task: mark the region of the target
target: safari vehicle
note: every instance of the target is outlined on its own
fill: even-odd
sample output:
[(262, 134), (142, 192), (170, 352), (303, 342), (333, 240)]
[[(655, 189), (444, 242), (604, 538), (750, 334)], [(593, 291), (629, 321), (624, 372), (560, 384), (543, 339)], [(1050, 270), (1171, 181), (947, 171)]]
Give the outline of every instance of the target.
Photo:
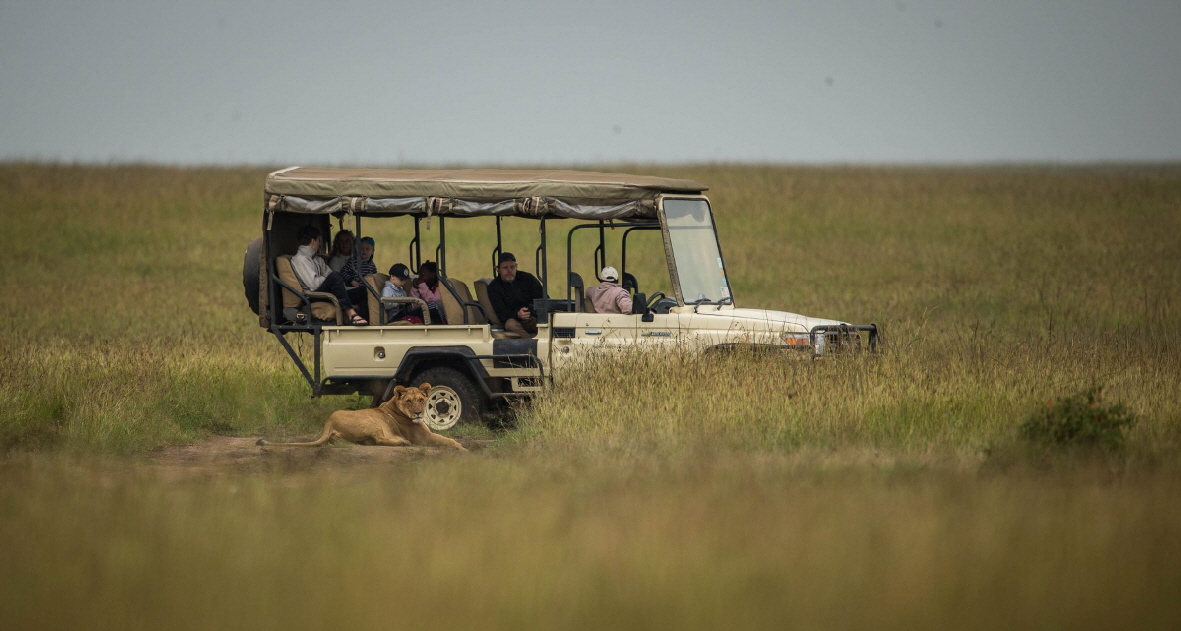
[[(433, 384), (426, 420), (432, 429), (447, 429), (460, 420), (472, 421), (498, 402), (532, 396), (572, 362), (598, 348), (682, 345), (718, 349), (755, 346), (802, 357), (877, 348), (878, 328), (778, 311), (739, 308), (729, 283), (705, 186), (689, 180), (574, 171), (347, 169), (293, 167), (267, 175), (262, 208), (262, 234), (247, 249), (244, 274), (247, 297), (262, 326), (275, 336), (311, 387), (312, 395), (367, 393), (381, 400), (396, 385)], [(297, 232), (311, 224), (331, 243), (332, 218), (362, 236), (378, 222), (400, 221), (408, 267), (417, 272), (429, 234), (438, 236), (434, 251), (446, 323), (386, 323), (380, 291), (388, 277), (381, 273), (367, 277), (369, 326), (349, 326), (335, 297), (302, 288), (289, 263), (298, 246)], [(535, 339), (520, 339), (503, 328), (486, 294), (500, 253), (505, 251), (505, 225), (530, 221), (538, 236), (518, 264), (538, 278), (547, 295), (532, 306), (539, 323)], [(616, 267), (633, 300), (631, 314), (596, 313), (584, 293), (586, 283), (608, 264)], [(447, 241), (446, 226), (483, 218), (482, 245), (452, 252)], [(488, 277), (462, 279), (450, 273), (449, 259), (457, 255), (486, 260)], [(293, 334), (312, 341), (301, 354), (292, 343)]]

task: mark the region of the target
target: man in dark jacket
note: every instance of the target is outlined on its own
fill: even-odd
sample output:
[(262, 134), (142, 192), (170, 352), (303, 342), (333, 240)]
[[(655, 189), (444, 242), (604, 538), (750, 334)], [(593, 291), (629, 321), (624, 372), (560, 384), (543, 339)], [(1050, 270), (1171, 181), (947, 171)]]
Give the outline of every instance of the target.
[(508, 332), (516, 333), (524, 338), (534, 338), (537, 334), (537, 319), (532, 309), (533, 299), (544, 298), (544, 291), (539, 281), (531, 274), (518, 270), (515, 256), (507, 252), (499, 254), (497, 271), (498, 275), (488, 286), (488, 296), (494, 310)]

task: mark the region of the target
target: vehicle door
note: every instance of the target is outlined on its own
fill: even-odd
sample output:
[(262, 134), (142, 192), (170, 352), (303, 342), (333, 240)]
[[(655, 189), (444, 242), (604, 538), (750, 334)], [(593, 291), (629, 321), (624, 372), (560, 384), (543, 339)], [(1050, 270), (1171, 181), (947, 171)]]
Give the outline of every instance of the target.
[(551, 334), (550, 359), (555, 369), (575, 359), (588, 357), (596, 352), (610, 352), (630, 346), (636, 342), (636, 331), (640, 316), (631, 314), (615, 314), (572, 312), (555, 312), (550, 315), (550, 330)]

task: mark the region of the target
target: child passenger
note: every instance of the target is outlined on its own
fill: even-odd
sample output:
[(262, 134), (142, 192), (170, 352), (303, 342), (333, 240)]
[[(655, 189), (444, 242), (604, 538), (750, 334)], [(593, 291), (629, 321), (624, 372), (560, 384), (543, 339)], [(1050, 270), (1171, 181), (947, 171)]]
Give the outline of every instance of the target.
[[(411, 276), (408, 267), (398, 262), (389, 269), (389, 279), (385, 284), (382, 291), (382, 297), (408, 297), (408, 291)], [(421, 310), (412, 303), (397, 302), (395, 303), (384, 303), (387, 315), (387, 322), (391, 323), (400, 320), (407, 320), (413, 323), (422, 323)], [(416, 310), (419, 315), (412, 315)]]
[(373, 238), (367, 236), (360, 239), (360, 260), (348, 259), (340, 273), (348, 286), (354, 288), (363, 288), (363, 280), (365, 276), (377, 273), (377, 268), (373, 260), (375, 248), (375, 242)]
[(437, 264), (432, 261), (425, 261), (420, 265), (418, 276), (411, 282), (410, 295), (424, 300), (429, 305), (432, 323), (445, 324), (441, 299), (441, 289), (439, 285)]

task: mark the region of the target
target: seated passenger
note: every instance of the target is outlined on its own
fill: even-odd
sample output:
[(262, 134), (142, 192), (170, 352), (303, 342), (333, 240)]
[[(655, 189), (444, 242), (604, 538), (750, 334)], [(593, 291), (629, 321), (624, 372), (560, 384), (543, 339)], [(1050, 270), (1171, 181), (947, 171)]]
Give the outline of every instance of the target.
[(321, 233), (315, 226), (305, 226), (298, 234), (300, 245), (296, 254), (291, 257), (292, 268), (304, 289), (308, 291), (326, 292), (334, 295), (351, 323), (355, 325), (368, 325), (367, 321), (357, 313), (350, 298), (343, 279), (340, 274), (330, 269), (325, 261), (317, 255), (321, 242)]
[(368, 275), (377, 273), (377, 268), (373, 260), (375, 248), (375, 242), (373, 238), (368, 236), (360, 238), (360, 260), (351, 258), (345, 263), (340, 273), (348, 286), (354, 288), (364, 287), (363, 278)]
[(374, 240), (370, 237), (362, 237), (360, 241), (359, 249), (360, 257), (359, 261), (351, 257), (340, 272), (346, 285), (350, 298), (356, 309), (368, 314), (369, 289), (364, 285), (363, 278), (367, 275), (376, 273), (377, 269), (372, 259), (374, 252)]
[[(408, 267), (403, 264), (399, 263), (392, 266), (389, 271), (389, 279), (385, 284), (382, 291), (382, 297), (408, 297), (407, 289), (409, 288), (411, 276)], [(400, 303), (384, 303), (388, 322), (392, 323), (401, 320), (405, 320), (415, 323), (422, 323), (421, 310), (416, 304), (399, 302)]]
[(443, 314), (438, 275), (437, 263), (431, 261), (425, 261), (420, 265), (418, 276), (411, 282), (410, 295), (424, 300), (429, 307), (432, 323), (447, 324)]
[(599, 286), (588, 288), (586, 292), (592, 303), (596, 313), (609, 313), (630, 314), (632, 309), (632, 300), (629, 293), (618, 284), (619, 278), (619, 273), (614, 267), (608, 266), (603, 268), (600, 274), (602, 281)]
[(532, 307), (534, 299), (545, 298), (544, 290), (539, 281), (531, 274), (518, 270), (515, 255), (505, 252), (498, 257), (497, 277), (488, 284), (488, 297), (497, 315), (504, 324), (505, 330), (527, 338), (536, 337), (538, 321)]
[(352, 256), (354, 241), (354, 236), (352, 232), (348, 230), (340, 230), (334, 237), (328, 263), (329, 267), (334, 271), (340, 272), (348, 261), (351, 260)]

